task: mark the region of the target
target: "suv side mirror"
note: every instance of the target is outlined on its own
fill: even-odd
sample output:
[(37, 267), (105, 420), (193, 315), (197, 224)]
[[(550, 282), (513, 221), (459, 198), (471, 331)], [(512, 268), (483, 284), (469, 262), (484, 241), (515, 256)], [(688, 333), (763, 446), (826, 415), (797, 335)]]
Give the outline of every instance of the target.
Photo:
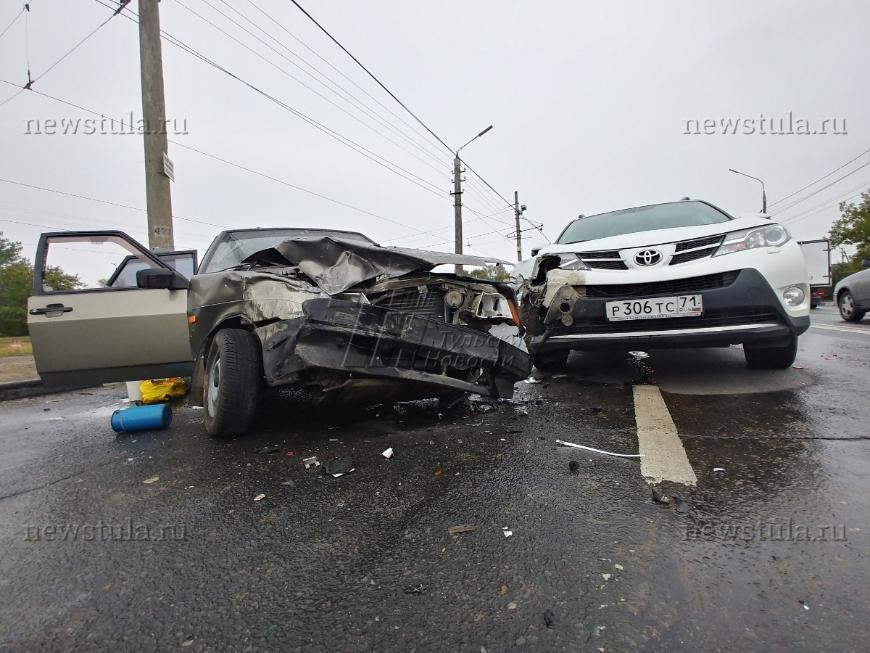
[(182, 275), (174, 270), (159, 268), (149, 268), (137, 271), (136, 275), (137, 287), (145, 289), (157, 289), (180, 290), (189, 288), (189, 281)]
[(540, 248), (533, 248), (532, 250), (531, 248), (530, 255), (533, 257), (537, 256), (540, 250)]
[(870, 259), (863, 259), (861, 265), (862, 269), (866, 269), (870, 268)]

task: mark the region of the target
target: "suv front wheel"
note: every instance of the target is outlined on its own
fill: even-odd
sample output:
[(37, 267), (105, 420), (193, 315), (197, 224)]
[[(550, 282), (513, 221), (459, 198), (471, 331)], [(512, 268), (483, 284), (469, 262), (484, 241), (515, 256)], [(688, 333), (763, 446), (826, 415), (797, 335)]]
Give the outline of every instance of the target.
[(745, 358), (749, 367), (755, 369), (784, 369), (790, 367), (794, 362), (796, 357), (798, 340), (797, 336), (792, 335), (790, 341), (787, 345), (779, 347), (752, 347), (747, 345), (743, 345)]
[(242, 434), (249, 428), (255, 416), (260, 386), (260, 355), (255, 336), (250, 332), (240, 329), (223, 329), (216, 334), (209, 349), (206, 365), (206, 381), (204, 389), (203, 403), (205, 410), (205, 426), (209, 434), (215, 436), (229, 436)]

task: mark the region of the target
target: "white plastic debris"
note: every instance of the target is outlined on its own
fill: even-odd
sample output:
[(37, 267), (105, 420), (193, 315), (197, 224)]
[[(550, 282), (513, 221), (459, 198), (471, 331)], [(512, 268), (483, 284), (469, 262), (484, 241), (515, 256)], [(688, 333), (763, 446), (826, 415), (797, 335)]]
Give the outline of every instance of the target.
[(389, 447), (381, 453), (382, 456), (388, 459), (392, 458), (394, 454), (393, 448)]
[(614, 566), (617, 570), (622, 570), (624, 569), (623, 565), (619, 564), (620, 563), (615, 563)]
[(266, 495), (261, 493), (261, 494), (256, 495), (253, 500), (256, 502), (258, 502), (262, 500), (266, 497)]
[(529, 384), (536, 384), (541, 383), (541, 380), (535, 378), (531, 376), (524, 380), (524, 383)]
[(627, 458), (639, 458), (643, 456), (640, 454), (628, 454), (616, 453), (590, 447), (583, 445), (576, 444), (556, 439), (555, 443), (558, 445), (586, 450), (611, 456)]
[(724, 472), (726, 471), (724, 467), (714, 467), (713, 470), (713, 472)]
[(155, 476), (148, 478), (143, 481), (143, 484), (152, 484), (158, 481), (159, 481), (159, 476)]
[(512, 536), (513, 534), (512, 530), (509, 530), (508, 527), (503, 527), (502, 530), (503, 533), (506, 539)]
[(605, 581), (609, 581), (611, 577), (611, 574), (609, 573), (601, 573), (602, 577)]
[(320, 462), (318, 460), (316, 456), (310, 456), (312, 457), (303, 458), (303, 462), (305, 467), (305, 469), (309, 469), (313, 467), (317, 467), (320, 466)]

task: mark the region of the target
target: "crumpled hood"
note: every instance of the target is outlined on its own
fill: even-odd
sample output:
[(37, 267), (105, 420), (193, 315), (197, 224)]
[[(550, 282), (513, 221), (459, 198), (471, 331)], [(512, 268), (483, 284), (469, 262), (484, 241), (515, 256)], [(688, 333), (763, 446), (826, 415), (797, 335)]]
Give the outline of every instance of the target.
[(343, 240), (332, 237), (291, 239), (253, 254), (243, 262), (269, 265), (296, 266), (322, 290), (330, 295), (340, 293), (363, 282), (380, 278), (395, 278), (417, 271), (428, 271), (437, 266), (447, 264), (458, 264), (480, 266), (495, 263), (510, 266), (508, 262), (497, 259), (395, 247), (386, 248), (357, 241)]
[(604, 238), (568, 244), (553, 244), (541, 248), (538, 257), (547, 254), (583, 252), (606, 250), (616, 250), (628, 248), (651, 246), (714, 235), (773, 224), (770, 219), (752, 216), (739, 218), (729, 221), (715, 224), (637, 232)]

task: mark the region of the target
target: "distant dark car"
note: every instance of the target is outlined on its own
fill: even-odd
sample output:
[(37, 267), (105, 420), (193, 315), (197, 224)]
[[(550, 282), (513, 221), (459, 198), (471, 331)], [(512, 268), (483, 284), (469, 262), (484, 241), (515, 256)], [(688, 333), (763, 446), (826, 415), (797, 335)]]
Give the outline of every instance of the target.
[[(29, 298), (29, 326), (38, 370), (46, 384), (119, 381), (193, 374), (194, 399), (204, 404), (206, 429), (215, 436), (245, 432), (254, 417), (261, 388), (293, 385), (319, 389), (328, 397), (360, 392), (378, 401), (469, 392), (498, 397), (512, 397), (514, 383), (530, 373), (529, 355), (506, 340), (490, 334), (491, 327), (503, 324), (520, 325), (512, 288), (505, 284), (432, 271), (437, 266), (451, 264), (481, 266), (494, 260), (412, 249), (382, 247), (360, 233), (318, 229), (248, 229), (221, 232), (210, 246), (195, 274), (185, 277), (180, 253), (157, 255), (119, 231), (66, 232), (43, 234), (38, 247), (33, 297)], [(74, 245), (86, 245), (85, 255), (93, 258), (109, 245), (126, 255), (107, 281), (90, 288), (67, 290), (52, 289), (48, 251), (74, 249)]]

